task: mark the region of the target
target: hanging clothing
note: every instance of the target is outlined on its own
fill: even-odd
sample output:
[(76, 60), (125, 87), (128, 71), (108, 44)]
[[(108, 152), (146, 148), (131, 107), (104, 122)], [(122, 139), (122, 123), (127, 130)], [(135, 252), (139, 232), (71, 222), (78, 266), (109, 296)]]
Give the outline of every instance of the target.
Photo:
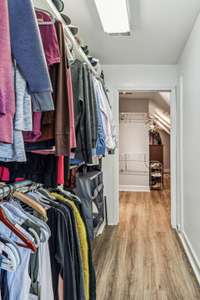
[(5, 167), (1, 166), (3, 167), (0, 167), (0, 177), (2, 181), (8, 182), (10, 180), (10, 176), (9, 169)]
[[(28, 300), (29, 298), (29, 293), (31, 282), (28, 272), (29, 258), (30, 260), (31, 250), (29, 249), (23, 248), (19, 248), (20, 255), (21, 259), (21, 262), (19, 266), (15, 272), (6, 272), (5, 277), (6, 275), (6, 279), (7, 287), (9, 289), (3, 291), (3, 300), (19, 299), (20, 300)], [(0, 230), (1, 234), (9, 238), (13, 241), (17, 243), (20, 243), (21, 241), (15, 234), (2, 223), (0, 223)], [(11, 216), (16, 220), (16, 224), (18, 222), (22, 222), (20, 217), (15, 215)], [(0, 287), (4, 289), (4, 285)], [(29, 235), (30, 239), (32, 239), (31, 235), (30, 237)]]
[(76, 130), (77, 146), (75, 152), (75, 158), (79, 159), (88, 163), (92, 163), (93, 149), (96, 148), (97, 134), (98, 123), (97, 114), (97, 109), (95, 101), (95, 97), (94, 88), (91, 75), (89, 70), (87, 66), (80, 61), (76, 60), (71, 66), (74, 98), (75, 124)]
[(42, 134), (39, 141), (47, 141), (45, 140), (55, 139), (55, 143), (56, 149), (55, 153), (59, 156), (62, 155), (68, 156), (70, 152), (70, 131), (69, 116), (68, 101), (67, 78), (67, 61), (65, 53), (66, 53), (64, 35), (62, 24), (57, 20), (55, 24), (57, 34), (60, 51), (61, 58), (61, 62), (59, 64), (55, 64), (50, 67), (50, 74), (53, 87), (53, 96), (55, 107), (55, 112), (50, 112), (44, 113), (42, 120)]
[(64, 174), (64, 156), (59, 156), (58, 159), (57, 175), (57, 184), (60, 185), (64, 185), (65, 181)]
[(100, 81), (99, 81), (95, 78), (94, 77), (94, 82), (96, 86), (96, 93), (98, 93), (98, 98), (101, 112), (102, 116), (103, 126), (105, 134), (106, 139), (105, 143), (106, 143), (107, 150), (114, 150), (116, 146), (116, 136), (114, 122), (110, 106), (108, 102), (107, 96), (105, 93), (105, 91)]
[(103, 116), (100, 107), (100, 102), (101, 100), (99, 98), (100, 96), (98, 88), (97, 81), (96, 81), (93, 76), (93, 82), (95, 94), (95, 98), (97, 110), (98, 125), (97, 132), (96, 152), (97, 157), (98, 156), (105, 155), (106, 153), (106, 135), (104, 126), (103, 121)]
[(10, 174), (10, 180), (11, 182), (15, 182), (16, 178), (22, 178), (29, 179), (35, 182), (42, 183), (43, 183), (45, 187), (56, 187), (57, 185), (57, 157), (54, 156), (56, 155), (43, 155), (31, 153), (27, 152), (27, 162), (21, 163), (14, 162), (8, 163), (6, 165), (9, 170)]
[(91, 121), (91, 125), (92, 133), (91, 131), (92, 137), (92, 148), (95, 149), (96, 147), (98, 132), (98, 116), (96, 100), (95, 89), (94, 90), (93, 76), (89, 70), (88, 71), (88, 78), (89, 84), (90, 98), (89, 96), (90, 101), (90, 105)]
[(59, 42), (61, 57), (61, 63), (54, 66), (54, 70), (52, 70), (53, 74), (56, 75), (55, 81), (56, 83), (56, 88), (54, 92), (56, 98), (55, 125), (55, 131), (56, 151), (56, 155), (64, 155), (68, 156), (70, 152), (70, 140), (69, 110), (67, 109), (68, 105), (68, 101), (67, 78), (67, 61), (66, 54), (65, 39), (64, 34), (63, 27), (61, 23), (57, 21), (56, 24), (56, 30)]
[(31, 98), (27, 91), (26, 81), (25, 81), (17, 67), (14, 63), (13, 71), (13, 75), (15, 83), (16, 105), (16, 110), (15, 117), (13, 120), (13, 144), (0, 143), (0, 161), (4, 161), (6, 162), (13, 161), (17, 161), (22, 162), (26, 161), (26, 157), (24, 145), (23, 135), (22, 131), (27, 131), (32, 130), (32, 117)]
[(87, 163), (92, 163), (92, 137), (92, 126), (91, 121), (92, 117), (90, 103), (91, 92), (89, 82), (88, 68), (87, 67), (84, 63), (83, 65), (83, 96), (85, 109), (84, 122), (84, 130), (82, 144), (82, 150), (84, 154), (84, 161), (89, 162)]
[[(48, 242), (41, 244), (41, 246), (39, 248), (39, 276), (40, 296), (40, 300), (54, 300), (53, 290), (52, 277), (51, 269), (50, 258)], [(46, 275), (47, 277), (48, 275), (48, 281), (47, 279)]]
[(15, 111), (15, 103), (14, 86), (12, 66), (11, 52), (10, 37), (9, 18), (8, 13), (8, 5), (7, 1), (1, 1), (0, 4), (1, 17), (0, 20), (0, 39), (1, 43), (0, 50), (0, 142), (11, 143), (13, 142), (13, 119)]
[(40, 34), (35, 13), (34, 11), (33, 4), (31, 0), (8, 0), (9, 16), (10, 23), (11, 41), (11, 45), (12, 53), (23, 76), (28, 84), (29, 93), (31, 94), (33, 103), (34, 110), (39, 111), (46, 111), (53, 110), (54, 108), (52, 97), (52, 88), (49, 75), (41, 40)]
[(33, 130), (29, 131), (23, 133), (24, 141), (29, 143), (34, 142), (36, 142), (40, 137), (42, 133), (41, 132), (41, 125), (42, 113), (40, 112), (33, 112), (32, 121), (33, 124), (32, 129)]
[[(45, 25), (40, 24), (39, 27), (42, 40), (43, 44), (44, 51), (48, 67), (54, 64), (60, 63), (60, 51), (57, 36), (56, 30), (54, 24), (43, 24)], [(36, 10), (36, 14), (37, 18), (40, 22), (52, 23), (52, 19), (50, 15), (44, 11)]]
[(50, 208), (48, 211), (48, 224), (52, 231), (51, 238), (50, 236), (49, 243), (50, 254), (52, 273), (52, 278), (54, 295), (54, 299), (58, 300), (58, 290), (59, 276), (61, 273), (64, 283), (64, 299), (69, 299), (78, 300), (77, 296), (76, 283), (74, 257), (74, 252), (75, 248), (73, 238), (73, 231), (71, 219), (69, 210), (61, 205), (57, 205), (57, 208)]
[(71, 65), (72, 79), (73, 87), (74, 103), (75, 123), (76, 134), (76, 138), (77, 146), (75, 151), (76, 155), (76, 158), (82, 160), (80, 161), (85, 161), (85, 154), (82, 153), (83, 146), (84, 132), (84, 117), (85, 105), (83, 91), (83, 67), (82, 63), (78, 60), (77, 60)]
[[(79, 238), (80, 244), (80, 251), (82, 260), (83, 274), (84, 282), (85, 300), (89, 300), (89, 267), (88, 252), (88, 248), (87, 235), (85, 227), (85, 225), (77, 208), (73, 202), (67, 199), (63, 196), (56, 193), (52, 193), (52, 196), (64, 203), (66, 203), (72, 208), (74, 215), (76, 223), (76, 226)], [(81, 298), (80, 300), (84, 299), (83, 298), (83, 294)]]
[(76, 148), (76, 139), (75, 124), (74, 107), (74, 100), (73, 91), (72, 80), (71, 69), (69, 68), (67, 68), (67, 80), (68, 98), (69, 112), (70, 130), (70, 150), (74, 148)]

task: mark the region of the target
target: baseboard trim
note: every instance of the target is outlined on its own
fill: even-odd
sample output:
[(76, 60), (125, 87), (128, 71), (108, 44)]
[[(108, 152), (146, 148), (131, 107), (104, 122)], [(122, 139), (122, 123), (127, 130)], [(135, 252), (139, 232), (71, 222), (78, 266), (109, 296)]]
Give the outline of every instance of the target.
[(186, 254), (192, 268), (196, 278), (199, 285), (200, 287), (200, 261), (199, 261), (195, 252), (189, 240), (189, 239), (184, 231), (177, 231), (178, 235), (179, 238), (181, 242)]
[(119, 191), (124, 192), (122, 191), (127, 192), (150, 192), (150, 187), (148, 186), (143, 186), (127, 185), (120, 185), (119, 187)]

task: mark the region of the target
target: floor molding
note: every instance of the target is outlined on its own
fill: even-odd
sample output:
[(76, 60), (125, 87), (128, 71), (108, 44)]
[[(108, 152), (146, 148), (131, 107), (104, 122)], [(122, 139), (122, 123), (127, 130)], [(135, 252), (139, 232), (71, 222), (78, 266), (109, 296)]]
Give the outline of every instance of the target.
[(127, 185), (120, 185), (119, 187), (119, 191), (122, 192), (150, 192), (150, 187), (148, 186), (143, 186)]
[(177, 231), (179, 238), (182, 244), (188, 259), (192, 268), (200, 287), (200, 261), (199, 261), (195, 252), (189, 240), (189, 239), (184, 231)]

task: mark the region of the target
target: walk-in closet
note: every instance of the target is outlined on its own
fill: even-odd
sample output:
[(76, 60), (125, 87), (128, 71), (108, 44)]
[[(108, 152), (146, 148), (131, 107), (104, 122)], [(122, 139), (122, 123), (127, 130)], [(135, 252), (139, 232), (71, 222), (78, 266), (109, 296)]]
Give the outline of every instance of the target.
[(200, 69), (200, 0), (0, 0), (0, 300), (200, 300), (200, 251), (199, 236), (200, 228), (199, 157), (200, 150), (199, 133), (200, 91), (199, 87)]

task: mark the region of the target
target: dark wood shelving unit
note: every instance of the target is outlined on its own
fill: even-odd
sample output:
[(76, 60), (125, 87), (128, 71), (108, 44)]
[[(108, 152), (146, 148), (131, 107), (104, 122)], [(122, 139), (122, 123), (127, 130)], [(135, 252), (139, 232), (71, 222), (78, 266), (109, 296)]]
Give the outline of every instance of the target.
[(149, 171), (150, 179), (150, 186), (151, 190), (162, 190), (164, 185), (164, 171), (163, 167), (164, 159), (164, 154), (163, 145), (150, 145), (149, 151), (150, 155), (150, 173)]

